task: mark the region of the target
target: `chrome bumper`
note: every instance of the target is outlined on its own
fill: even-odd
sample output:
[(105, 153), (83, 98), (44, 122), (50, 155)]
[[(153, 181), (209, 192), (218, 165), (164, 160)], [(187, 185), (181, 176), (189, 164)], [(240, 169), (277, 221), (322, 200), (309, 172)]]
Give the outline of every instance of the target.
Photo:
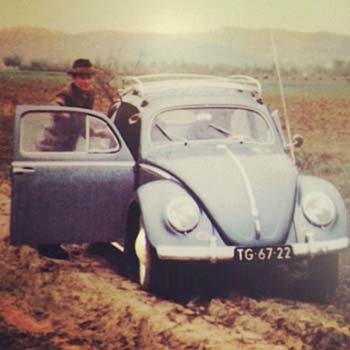
[[(220, 246), (212, 245), (205, 247), (194, 247), (178, 246), (160, 245), (155, 247), (158, 257), (162, 260), (198, 261), (208, 261), (212, 262), (232, 260), (235, 253), (236, 246)], [(295, 257), (313, 257), (313, 256), (335, 252), (345, 249), (349, 246), (350, 242), (349, 238), (345, 238), (323, 241), (315, 241), (311, 240), (306, 243), (296, 243), (290, 244), (293, 250)]]

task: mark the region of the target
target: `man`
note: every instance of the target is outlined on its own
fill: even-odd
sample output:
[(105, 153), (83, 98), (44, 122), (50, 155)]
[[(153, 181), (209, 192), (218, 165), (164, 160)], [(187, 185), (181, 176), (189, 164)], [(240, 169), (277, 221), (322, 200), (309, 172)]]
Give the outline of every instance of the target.
[(80, 58), (80, 59), (75, 60), (70, 70), (68, 70), (68, 74), (72, 76), (72, 81), (70, 85), (59, 92), (56, 96), (55, 103), (62, 106), (78, 107), (91, 109), (93, 108), (94, 100), (95, 95), (92, 87), (93, 83), (93, 77), (96, 72), (91, 63), (88, 59), (84, 59)]
[[(54, 103), (60, 106), (75, 107), (93, 109), (95, 93), (92, 86), (93, 82), (93, 76), (95, 72), (89, 60), (80, 58), (74, 61), (72, 68), (67, 72), (72, 76), (72, 81), (70, 85), (66, 87), (55, 96)], [(72, 114), (60, 114), (53, 115), (52, 124), (45, 128), (43, 139), (37, 144), (37, 149), (41, 151), (74, 151), (79, 137), (85, 135), (84, 131), (85, 118)]]
[[(55, 96), (54, 103), (60, 106), (77, 107), (91, 109), (93, 108), (95, 94), (93, 88), (93, 77), (96, 72), (91, 63), (88, 59), (80, 58), (74, 61), (71, 69), (67, 72), (72, 78), (72, 82)], [(61, 114), (53, 115), (52, 124), (45, 128), (43, 139), (37, 144), (37, 149), (41, 151), (74, 151), (79, 137), (84, 135), (84, 118), (73, 114)], [(59, 259), (68, 259), (69, 255), (67, 251), (62, 248), (59, 244), (51, 244), (49, 245), (39, 245), (38, 250), (39, 254), (52, 258)]]

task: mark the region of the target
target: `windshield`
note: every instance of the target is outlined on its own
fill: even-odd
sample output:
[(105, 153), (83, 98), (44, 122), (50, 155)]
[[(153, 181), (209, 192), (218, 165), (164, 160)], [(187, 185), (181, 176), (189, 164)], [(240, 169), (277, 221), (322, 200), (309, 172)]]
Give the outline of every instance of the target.
[(167, 111), (160, 114), (154, 118), (151, 131), (151, 139), (153, 143), (163, 143), (175, 141), (200, 140), (227, 139), (231, 139), (236, 141), (245, 142), (272, 143), (273, 138), (271, 129), (266, 121), (261, 115), (254, 111), (241, 108), (193, 108), (189, 109), (180, 109)]

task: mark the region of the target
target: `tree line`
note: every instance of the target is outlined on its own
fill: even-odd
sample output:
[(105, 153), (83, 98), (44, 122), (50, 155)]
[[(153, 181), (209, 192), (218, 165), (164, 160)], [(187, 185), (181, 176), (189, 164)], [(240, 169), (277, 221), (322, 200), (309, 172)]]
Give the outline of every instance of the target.
[[(144, 62), (140, 60), (136, 61), (121, 61), (113, 57), (109, 57), (104, 60), (98, 59), (95, 60), (95, 66), (102, 69), (107, 69), (114, 72), (118, 75), (133, 75), (163, 73), (180, 73), (210, 74), (223, 76), (227, 75), (242, 74), (255, 76), (263, 79), (276, 78), (276, 71), (274, 65), (268, 66), (240, 66), (240, 67), (219, 63), (212, 65), (204, 64), (193, 62)], [(326, 77), (344, 77), (350, 80), (350, 61), (337, 59), (333, 61), (331, 65), (327, 67), (323, 66), (310, 66), (306, 67), (294, 66), (282, 66), (281, 71), (282, 75), (287, 78), (300, 77), (307, 79), (313, 77), (317, 77), (321, 78)], [(50, 62), (44, 59), (34, 59), (29, 62), (25, 62), (19, 55), (12, 55), (3, 58), (3, 63), (6, 67), (15, 68), (21, 70), (46, 71), (58, 70), (63, 71), (69, 68), (68, 62), (58, 65)]]

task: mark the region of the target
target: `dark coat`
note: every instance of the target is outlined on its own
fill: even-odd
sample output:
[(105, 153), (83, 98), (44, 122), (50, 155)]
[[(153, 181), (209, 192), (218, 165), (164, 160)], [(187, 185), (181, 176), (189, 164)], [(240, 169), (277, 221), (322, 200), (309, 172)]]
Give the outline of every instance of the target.
[[(40, 151), (75, 151), (77, 141), (80, 136), (85, 137), (85, 118), (80, 114), (71, 114), (64, 116), (58, 113), (52, 116), (51, 124), (45, 128), (43, 137), (37, 145), (37, 149)], [(94, 92), (90, 91), (86, 94), (76, 87), (74, 83), (72, 83), (67, 87), (65, 88), (57, 94), (54, 100), (55, 103), (61, 106), (86, 108), (91, 109), (93, 108), (94, 100)]]
[(76, 107), (91, 109), (93, 108), (95, 95), (93, 90), (91, 90), (86, 94), (81, 91), (74, 83), (72, 83), (66, 87), (57, 94), (54, 100), (55, 104), (57, 104), (61, 106)]

